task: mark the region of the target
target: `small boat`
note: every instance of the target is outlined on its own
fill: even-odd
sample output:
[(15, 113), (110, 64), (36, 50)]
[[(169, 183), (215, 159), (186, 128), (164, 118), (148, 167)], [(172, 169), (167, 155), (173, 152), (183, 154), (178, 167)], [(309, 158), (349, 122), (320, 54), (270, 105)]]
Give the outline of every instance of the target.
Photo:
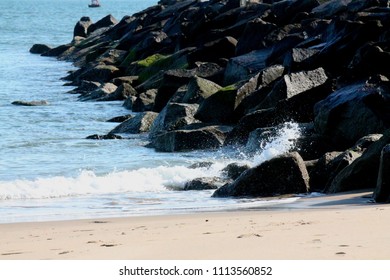
[(100, 7), (100, 4), (98, 0), (92, 0), (91, 3), (91, 4), (87, 5), (91, 8), (93, 8)]

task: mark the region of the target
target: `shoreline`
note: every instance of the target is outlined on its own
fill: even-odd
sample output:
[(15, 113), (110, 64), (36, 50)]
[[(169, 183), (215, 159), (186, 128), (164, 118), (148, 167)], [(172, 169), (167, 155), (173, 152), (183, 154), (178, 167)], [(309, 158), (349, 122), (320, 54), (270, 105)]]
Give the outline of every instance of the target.
[(86, 260), (112, 259), (167, 260), (181, 259), (185, 260), (238, 259), (302, 260), (306, 259), (321, 260), (369, 260), (390, 259), (390, 253), (385, 248), (390, 245), (386, 232), (390, 229), (387, 221), (390, 217), (390, 205), (367, 203), (369, 192), (365, 191), (300, 199), (298, 203), (282, 207), (219, 212), (205, 212), (193, 214), (115, 218), (106, 218), (49, 222), (34, 222), (7, 224), (0, 224), (0, 259), (17, 260), (17, 259), (32, 260), (61, 259)]

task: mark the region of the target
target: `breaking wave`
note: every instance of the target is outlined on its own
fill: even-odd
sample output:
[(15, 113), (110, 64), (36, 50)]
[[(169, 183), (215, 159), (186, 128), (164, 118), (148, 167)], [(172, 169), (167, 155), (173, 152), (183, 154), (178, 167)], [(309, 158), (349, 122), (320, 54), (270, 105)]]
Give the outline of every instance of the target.
[[(61, 176), (40, 178), (29, 180), (20, 179), (11, 181), (0, 181), (0, 200), (54, 198), (106, 194), (154, 192), (152, 193), (164, 192), (168, 189), (178, 189), (183, 188), (186, 182), (195, 178), (202, 177), (207, 177), (220, 176), (223, 168), (228, 164), (232, 162), (238, 162), (233, 158), (214, 159), (214, 163), (209, 167), (198, 168), (194, 169), (179, 165), (175, 166), (159, 166), (151, 168), (142, 168), (126, 171), (117, 171), (102, 175), (97, 175), (92, 171), (81, 171), (79, 175), (72, 177)], [(255, 166), (271, 158), (287, 152), (294, 147), (294, 141), (300, 134), (299, 126), (294, 123), (286, 123), (275, 133), (273, 137), (259, 143), (259, 150), (253, 155), (242, 158), (239, 162), (246, 164), (250, 166)]]

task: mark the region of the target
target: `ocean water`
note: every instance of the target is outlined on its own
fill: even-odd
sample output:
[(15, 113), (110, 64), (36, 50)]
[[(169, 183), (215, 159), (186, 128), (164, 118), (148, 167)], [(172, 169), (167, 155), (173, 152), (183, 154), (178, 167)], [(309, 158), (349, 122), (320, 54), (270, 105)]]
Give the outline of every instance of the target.
[[(132, 135), (127, 140), (106, 140), (102, 141), (86, 140), (86, 136), (93, 134), (105, 134), (118, 124), (105, 122), (113, 117), (131, 113), (122, 106), (122, 102), (78, 102), (77, 95), (67, 94), (71, 87), (65, 87), (60, 79), (73, 69), (72, 64), (51, 58), (30, 54), (29, 49), (34, 43), (43, 43), (55, 46), (71, 42), (74, 24), (83, 16), (89, 16), (94, 22), (109, 14), (120, 20), (123, 16), (132, 14), (155, 4), (157, 0), (101, 0), (102, 8), (88, 9), (88, 0), (9, 0), (0, 2), (0, 223), (143, 215), (156, 215), (232, 209), (264, 206), (270, 204), (291, 202), (296, 198), (280, 200), (211, 198), (212, 191), (180, 191), (186, 181), (197, 177), (218, 176), (225, 165), (231, 162), (240, 161), (254, 165), (290, 149), (294, 140), (299, 134), (298, 126), (294, 124), (286, 125), (275, 138), (263, 144), (255, 155), (247, 156), (241, 149), (225, 148), (220, 150), (179, 153), (159, 153), (144, 147), (147, 142), (147, 135)], [(28, 107), (11, 105), (15, 100), (45, 100), (49, 102), (49, 106)], [(189, 169), (188, 165), (202, 161), (210, 161), (214, 163), (210, 168)]]

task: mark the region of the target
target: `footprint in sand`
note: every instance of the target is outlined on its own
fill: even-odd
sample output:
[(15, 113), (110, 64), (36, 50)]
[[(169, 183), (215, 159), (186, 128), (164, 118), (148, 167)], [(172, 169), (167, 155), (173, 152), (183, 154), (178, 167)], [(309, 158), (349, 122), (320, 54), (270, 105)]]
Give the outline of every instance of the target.
[(99, 246), (103, 247), (111, 247), (118, 246), (121, 244), (103, 244)]
[(17, 255), (25, 253), (23, 252), (9, 252), (7, 253), (3, 253), (0, 255), (4, 256)]
[(236, 237), (239, 239), (243, 238), (258, 237), (262, 237), (262, 235), (258, 234), (243, 234)]
[(97, 224), (108, 223), (108, 221), (101, 221), (98, 220), (91, 222)]
[(74, 251), (63, 251), (58, 253), (60, 255), (62, 255), (67, 254), (72, 252)]

